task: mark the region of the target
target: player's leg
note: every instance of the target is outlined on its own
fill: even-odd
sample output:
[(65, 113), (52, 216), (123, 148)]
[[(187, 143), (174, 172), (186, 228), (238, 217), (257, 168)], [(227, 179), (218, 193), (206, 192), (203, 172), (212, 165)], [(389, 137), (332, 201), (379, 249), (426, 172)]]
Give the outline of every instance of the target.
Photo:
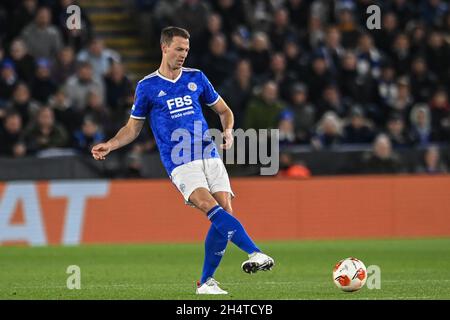
[[(200, 286), (210, 278), (212, 278), (220, 263), (228, 243), (228, 238), (222, 234), (211, 224), (205, 239), (205, 255), (201, 279), (200, 280)], [(198, 188), (193, 192), (189, 198), (189, 201), (193, 203), (196, 207), (205, 212), (207, 212), (209, 208), (217, 205), (215, 199), (211, 197), (208, 189), (204, 188)]]
[[(197, 206), (213, 206), (218, 204), (209, 194), (209, 187), (203, 172), (203, 165), (202, 161), (194, 161), (176, 168), (171, 174), (171, 179), (174, 184), (183, 195), (186, 204), (194, 205), (189, 199), (193, 193), (197, 201)], [(201, 278), (197, 286), (196, 294), (227, 294), (227, 292), (221, 289), (213, 277), (215, 271), (220, 263), (224, 251), (229, 240), (221, 234), (212, 224), (205, 238), (205, 258)]]
[(260, 250), (251, 239), (240, 222), (220, 206), (208, 190), (204, 188), (197, 188), (191, 195), (188, 200), (205, 213), (212, 224), (220, 233), (235, 244), (241, 249), (249, 254), (256, 252), (260, 252)]
[[(212, 194), (214, 198), (225, 211), (232, 215), (232, 207), (231, 202), (234, 195), (231, 189), (229, 178), (224, 165), (221, 159), (207, 159), (205, 165), (205, 174)], [(274, 264), (274, 260), (270, 257), (258, 250), (258, 251), (249, 254), (249, 259), (244, 262), (241, 267), (246, 273), (252, 273), (261, 270), (270, 270)], [(230, 239), (233, 243), (235, 241), (234, 237)]]
[[(249, 255), (249, 259), (243, 262), (241, 266), (244, 271), (248, 273), (253, 273), (259, 270), (265, 271), (266, 270), (271, 270), (274, 264), (274, 262), (272, 258), (260, 252)], [(220, 206), (222, 206), (228, 213), (232, 214), (233, 209), (231, 205), (232, 197), (230, 192), (223, 191), (220, 191), (213, 193), (213, 196)]]

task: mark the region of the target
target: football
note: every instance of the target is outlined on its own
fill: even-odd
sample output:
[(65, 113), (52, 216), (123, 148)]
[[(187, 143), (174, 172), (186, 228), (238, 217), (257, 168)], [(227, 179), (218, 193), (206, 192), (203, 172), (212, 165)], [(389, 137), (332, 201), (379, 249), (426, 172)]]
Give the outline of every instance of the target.
[(365, 266), (363, 262), (353, 257), (351, 257), (339, 261), (335, 266), (333, 270), (333, 280), (337, 287), (341, 289), (346, 292), (353, 292), (358, 290), (363, 287), (367, 279), (367, 271)]

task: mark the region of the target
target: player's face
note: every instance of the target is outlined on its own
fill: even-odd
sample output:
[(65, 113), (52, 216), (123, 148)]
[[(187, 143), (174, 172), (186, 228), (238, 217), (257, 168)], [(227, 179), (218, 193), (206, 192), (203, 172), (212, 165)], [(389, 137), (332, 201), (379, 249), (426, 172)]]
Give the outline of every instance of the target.
[(163, 45), (163, 54), (165, 57), (167, 62), (172, 69), (180, 69), (182, 66), (188, 54), (189, 48), (189, 40), (182, 37), (174, 36), (170, 45)]

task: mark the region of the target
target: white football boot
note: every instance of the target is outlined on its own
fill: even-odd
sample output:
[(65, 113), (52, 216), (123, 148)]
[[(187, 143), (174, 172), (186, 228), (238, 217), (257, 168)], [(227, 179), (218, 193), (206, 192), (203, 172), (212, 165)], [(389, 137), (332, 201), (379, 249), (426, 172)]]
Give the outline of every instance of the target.
[(253, 252), (255, 253), (249, 254), (249, 259), (243, 262), (241, 268), (242, 266), (243, 271), (250, 274), (259, 271), (266, 271), (271, 270), (275, 263), (274, 264), (274, 259), (265, 254), (261, 252)]
[(209, 294), (213, 295), (222, 294), (228, 294), (228, 292), (223, 290), (218, 286), (219, 282), (212, 278), (207, 278), (209, 279), (205, 282), (201, 286), (199, 282), (197, 283), (196, 294)]

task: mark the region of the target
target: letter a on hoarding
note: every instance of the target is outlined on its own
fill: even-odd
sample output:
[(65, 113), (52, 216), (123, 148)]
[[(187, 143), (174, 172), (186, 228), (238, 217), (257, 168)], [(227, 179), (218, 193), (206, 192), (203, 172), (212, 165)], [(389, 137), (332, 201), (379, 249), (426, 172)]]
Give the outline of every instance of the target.
[[(2, 197), (0, 194), (0, 242), (11, 241), (24, 241), (32, 245), (43, 245), (47, 244), (39, 200), (38, 193), (35, 184), (31, 183), (7, 183)], [(22, 204), (24, 222), (19, 224), (12, 223), (12, 219), (17, 210), (19, 204)]]

